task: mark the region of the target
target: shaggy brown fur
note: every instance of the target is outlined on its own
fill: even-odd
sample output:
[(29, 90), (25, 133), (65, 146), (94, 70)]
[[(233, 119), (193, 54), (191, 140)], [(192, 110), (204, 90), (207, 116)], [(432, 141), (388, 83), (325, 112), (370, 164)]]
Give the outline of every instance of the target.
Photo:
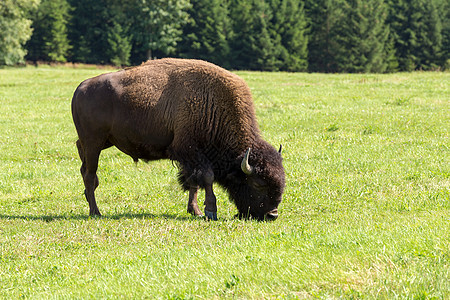
[[(77, 144), (83, 164), (81, 169), (86, 189), (85, 193), (90, 206), (90, 213), (100, 215), (95, 200), (94, 192), (99, 183), (96, 174), (99, 154), (102, 150), (113, 145), (134, 159), (153, 160), (167, 158), (180, 162), (180, 181), (184, 188), (190, 191), (188, 210), (195, 215), (200, 215), (196, 200), (198, 187), (205, 188), (206, 196), (205, 204), (207, 213), (216, 211), (215, 197), (212, 191), (212, 181), (217, 181), (228, 189), (242, 216), (252, 215), (261, 219), (269, 213), (276, 217), (276, 207), (280, 201), (284, 186), (284, 173), (280, 156), (275, 149), (261, 139), (256, 119), (250, 90), (243, 80), (236, 75), (210, 63), (197, 60), (164, 59), (150, 61), (138, 66), (113, 73), (105, 74), (86, 80), (75, 91), (72, 102), (72, 114), (79, 137)], [(236, 195), (227, 185), (232, 181), (235, 186), (236, 180), (248, 186), (252, 178), (258, 178), (272, 185), (271, 190), (279, 191), (270, 205), (267, 192), (242, 191)], [(248, 147), (252, 149), (250, 161), (259, 164), (255, 169), (255, 173), (247, 176), (240, 171), (240, 163)], [(259, 198), (258, 203), (254, 205), (247, 199), (240, 199), (244, 197)], [(267, 201), (266, 209), (256, 209), (256, 206), (265, 206), (261, 202)]]

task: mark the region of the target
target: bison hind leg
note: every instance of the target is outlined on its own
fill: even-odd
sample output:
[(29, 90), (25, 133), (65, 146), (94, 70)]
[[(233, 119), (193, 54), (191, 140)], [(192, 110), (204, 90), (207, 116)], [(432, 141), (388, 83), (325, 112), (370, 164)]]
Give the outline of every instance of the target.
[(100, 153), (102, 149), (92, 149), (84, 147), (82, 143), (79, 139), (76, 143), (82, 164), (80, 171), (83, 178), (85, 189), (84, 193), (87, 201), (88, 201), (90, 210), (90, 216), (99, 216), (101, 215), (97, 206), (94, 193), (99, 184), (99, 181), (96, 173), (98, 166), (98, 161)]

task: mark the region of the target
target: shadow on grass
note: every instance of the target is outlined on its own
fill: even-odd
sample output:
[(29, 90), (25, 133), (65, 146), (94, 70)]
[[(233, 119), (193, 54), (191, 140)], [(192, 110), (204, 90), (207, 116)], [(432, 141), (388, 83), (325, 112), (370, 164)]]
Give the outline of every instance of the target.
[(201, 220), (202, 218), (191, 216), (182, 216), (173, 214), (161, 214), (159, 215), (147, 213), (124, 213), (122, 214), (110, 215), (94, 216), (94, 217), (87, 215), (6, 215), (0, 214), (0, 219), (22, 220), (31, 221), (42, 221), (49, 222), (57, 220), (79, 220), (102, 219), (118, 220), (121, 219), (155, 219), (178, 220), (184, 221), (191, 220)]

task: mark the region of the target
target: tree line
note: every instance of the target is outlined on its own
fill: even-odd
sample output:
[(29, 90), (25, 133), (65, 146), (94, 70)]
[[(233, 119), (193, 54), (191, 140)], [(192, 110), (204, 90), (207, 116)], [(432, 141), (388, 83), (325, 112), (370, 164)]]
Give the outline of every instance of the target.
[(0, 5), (0, 65), (14, 65), (25, 61), (76, 62), (122, 66), (138, 64), (145, 60), (167, 56), (204, 59), (230, 69), (277, 71), (340, 72), (384, 72), (450, 69), (450, 0), (95, 0), (1, 0)]

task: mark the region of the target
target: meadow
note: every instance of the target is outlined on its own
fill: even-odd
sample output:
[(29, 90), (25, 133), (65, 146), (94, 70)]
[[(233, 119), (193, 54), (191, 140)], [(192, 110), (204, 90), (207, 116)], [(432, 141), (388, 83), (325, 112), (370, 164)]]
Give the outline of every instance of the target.
[(134, 164), (133, 160), (113, 147), (101, 153), (99, 171), (100, 185), (96, 193), (102, 217), (91, 219), (83, 190), (79, 159), (75, 144), (77, 139), (70, 112), (71, 95), (82, 80), (110, 70), (86, 66), (70, 67), (29, 67), (0, 69), (0, 298), (9, 299), (27, 298), (220, 299), (318, 299), (349, 298), (378, 299), (449, 299), (450, 292), (450, 73), (426, 72), (388, 74), (329, 74), (237, 72), (251, 86), (257, 115), (264, 138), (277, 147), (282, 144), (287, 183), (279, 218), (274, 222), (234, 220), (236, 210), (224, 191), (216, 187), (219, 221), (210, 222), (192, 217), (186, 212), (187, 193), (182, 191), (176, 180), (177, 168), (169, 161)]

